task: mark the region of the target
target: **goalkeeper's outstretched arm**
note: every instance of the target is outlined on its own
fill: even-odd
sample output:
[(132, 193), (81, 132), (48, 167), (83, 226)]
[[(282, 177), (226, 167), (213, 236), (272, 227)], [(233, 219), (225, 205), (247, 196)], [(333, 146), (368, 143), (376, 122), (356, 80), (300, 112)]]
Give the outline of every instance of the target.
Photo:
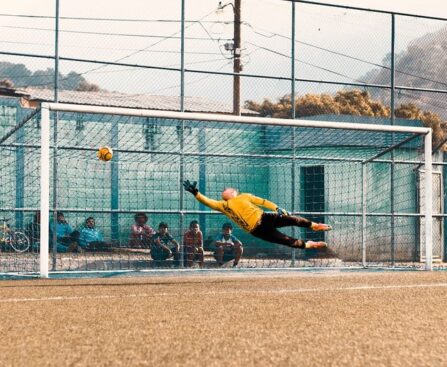
[(183, 184), (185, 190), (193, 194), (198, 201), (214, 210), (221, 211), (223, 210), (223, 202), (221, 201), (217, 201), (209, 198), (199, 192), (197, 188), (197, 183), (195, 180), (192, 184), (189, 180), (185, 180)]
[(287, 211), (279, 207), (274, 203), (266, 199), (261, 198), (253, 195), (250, 195), (250, 201), (254, 204), (258, 206), (261, 206), (270, 210), (275, 211), (280, 215), (288, 215)]

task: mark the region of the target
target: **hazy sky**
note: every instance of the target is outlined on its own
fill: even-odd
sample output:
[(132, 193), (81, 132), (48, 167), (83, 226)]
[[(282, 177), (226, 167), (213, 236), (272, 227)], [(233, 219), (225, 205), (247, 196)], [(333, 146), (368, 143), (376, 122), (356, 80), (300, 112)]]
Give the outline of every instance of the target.
[(445, 0), (333, 0), (329, 1), (320, 1), (323, 3), (345, 5), (359, 7), (363, 8), (384, 10), (398, 12), (438, 17), (447, 17), (447, 5)]
[[(74, 17), (125, 18), (145, 20), (128, 22), (73, 20), (61, 19), (60, 56), (94, 60), (121, 61), (126, 63), (175, 67), (180, 65), (180, 43), (179, 36), (180, 0), (112, 0), (60, 0), (61, 16)], [(353, 81), (372, 69), (371, 62), (380, 64), (390, 49), (390, 17), (387, 15), (297, 4), (296, 43), (297, 77), (320, 80)], [(290, 59), (291, 3), (283, 0), (243, 0), (242, 18), (245, 23), (242, 29), (244, 73), (286, 77), (290, 76)], [(225, 50), (225, 43), (230, 41), (233, 31), (231, 6), (226, 7), (222, 14), (216, 13), (218, 0), (186, 0), (187, 20), (201, 20), (201, 23), (187, 23), (186, 68), (232, 72), (231, 54)], [(178, 95), (179, 72), (136, 70), (130, 67), (108, 66), (97, 69), (99, 65), (64, 61), (60, 64), (63, 73), (74, 70), (106, 89), (134, 93)], [(54, 55), (54, 19), (6, 17), (1, 18), (0, 51)], [(328, 3), (435, 16), (447, 16), (446, 0), (332, 0)], [(232, 77), (207, 77), (201, 74), (188, 73), (186, 79), (186, 95), (205, 96), (218, 100), (227, 99), (231, 93)], [(396, 47), (398, 52), (405, 50), (411, 41), (427, 33), (434, 32), (447, 24), (447, 22), (416, 19), (411, 17), (397, 17)], [(0, 4), (0, 14), (54, 15), (55, 0), (2, 0)], [(288, 93), (291, 84), (287, 81), (243, 79), (243, 99), (267, 96), (275, 97)], [(31, 70), (51, 68), (54, 61), (2, 56), (1, 60), (24, 63)], [(299, 87), (304, 94), (307, 90), (324, 91), (328, 88), (323, 85), (303, 85)], [(147, 20), (174, 20), (174, 22), (152, 22)]]
[[(363, 8), (387, 10), (392, 11), (440, 17), (447, 17), (447, 8), (445, 0), (338, 0), (324, 1), (322, 3), (354, 6)], [(112, 1), (98, 0), (94, 1), (80, 0), (60, 0), (61, 6), (72, 14), (84, 15), (93, 14), (99, 15), (105, 12), (111, 15), (120, 16), (134, 14), (132, 15), (140, 18), (148, 14), (141, 14), (141, 8), (151, 4), (149, 3), (160, 4), (159, 0), (142, 0), (121, 2), (116, 0)], [(54, 0), (15, 0), (13, 1), (2, 1), (0, 6), (3, 12), (18, 12), (30, 14), (51, 15), (54, 11)], [(168, 2), (162, 1), (163, 7), (158, 10), (168, 16), (172, 14), (180, 0)], [(194, 4), (195, 0), (187, 0), (187, 3)], [(219, 1), (207, 0), (210, 3)], [(123, 4), (128, 4), (124, 9)], [(128, 5), (136, 5), (133, 8)], [(269, 1), (266, 2), (274, 2), (277, 0)]]

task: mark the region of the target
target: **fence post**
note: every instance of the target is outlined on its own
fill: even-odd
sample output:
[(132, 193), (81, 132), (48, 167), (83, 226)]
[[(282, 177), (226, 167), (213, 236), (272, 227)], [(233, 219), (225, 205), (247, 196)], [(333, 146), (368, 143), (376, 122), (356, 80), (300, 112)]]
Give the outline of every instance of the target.
[[(390, 200), (391, 222), (391, 262), (394, 267), (395, 261), (396, 246), (395, 225), (396, 220), (395, 215), (395, 207), (394, 203), (395, 187), (395, 174), (394, 151), (391, 151), (391, 159), (392, 161), (391, 166), (390, 179), (391, 183), (390, 192)], [(393, 12), (391, 15), (391, 63), (390, 67), (391, 75), (390, 118), (391, 125), (395, 125), (395, 57), (395, 15)], [(396, 134), (392, 133), (392, 145), (396, 144), (395, 143), (395, 135)]]
[(425, 135), (424, 142), (424, 158), (425, 164), (424, 166), (425, 174), (425, 230), (426, 270), (432, 270), (433, 266), (432, 261), (432, 236), (433, 229), (432, 227), (433, 223), (432, 196), (432, 131), (431, 131)]
[(362, 262), (362, 266), (367, 268), (366, 253), (366, 237), (367, 219), (367, 215), (366, 217), (367, 211), (367, 168), (366, 163), (362, 163), (362, 176), (361, 174), (362, 182), (362, 233), (361, 240)]
[[(58, 124), (59, 112), (55, 112), (55, 116), (53, 134), (53, 205), (52, 212), (53, 216), (52, 220), (53, 224), (52, 243), (52, 270), (55, 271), (57, 267), (57, 209), (58, 193), (57, 189), (58, 165), (58, 148), (57, 144), (58, 138)], [(60, 10), (60, 1), (56, 0), (55, 28), (55, 51), (54, 96), (54, 102), (58, 103), (59, 75), (59, 32)]]
[(185, 108), (184, 104), (185, 94), (185, 1), (187, 0), (182, 0), (181, 3), (181, 70), (180, 74), (181, 72), (180, 78), (181, 76), (180, 89), (180, 112), (184, 112)]
[[(295, 87), (295, 44), (296, 30), (295, 26), (296, 16), (296, 11), (295, 2), (293, 1), (291, 2), (292, 10), (291, 39), (291, 118), (295, 119), (296, 112), (295, 101), (295, 96), (296, 92)], [(292, 152), (293, 156), (292, 161), (292, 178), (291, 183), (292, 209), (291, 207), (293, 213), (296, 209), (296, 187), (295, 189), (296, 181), (295, 143), (296, 144), (295, 138), (296, 130), (294, 126), (292, 129)], [(294, 267), (296, 259), (296, 249), (292, 249), (292, 253), (291, 266)], [(296, 229), (297, 228), (293, 227), (293, 235), (296, 239)]]
[(50, 113), (48, 105), (45, 103), (41, 103), (41, 122), (40, 126), (41, 130), (41, 148), (40, 171), (40, 220), (40, 277), (44, 278), (48, 278), (49, 242), (49, 221), (50, 179)]
[[(180, 126), (180, 132), (179, 136), (180, 144), (180, 183), (179, 187), (180, 193), (180, 215), (179, 220), (180, 252), (179, 256), (180, 260), (180, 267), (184, 267), (183, 235), (184, 219), (184, 191), (183, 189), (184, 173), (184, 120), (182, 120)], [(185, 102), (184, 104), (185, 96), (185, 1), (187, 0), (182, 0), (181, 3), (181, 80), (180, 109), (181, 112), (184, 112), (185, 108)]]

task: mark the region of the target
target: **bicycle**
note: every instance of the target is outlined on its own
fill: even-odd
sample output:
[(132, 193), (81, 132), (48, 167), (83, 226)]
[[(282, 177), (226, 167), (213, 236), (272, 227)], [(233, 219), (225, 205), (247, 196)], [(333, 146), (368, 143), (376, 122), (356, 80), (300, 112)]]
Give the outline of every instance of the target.
[(16, 252), (21, 252), (19, 253), (26, 252), (30, 247), (30, 241), (27, 235), (19, 231), (10, 228), (10, 226), (6, 223), (11, 219), (5, 218), (0, 219), (0, 221), (4, 223), (0, 227), (0, 245), (4, 245), (9, 246)]

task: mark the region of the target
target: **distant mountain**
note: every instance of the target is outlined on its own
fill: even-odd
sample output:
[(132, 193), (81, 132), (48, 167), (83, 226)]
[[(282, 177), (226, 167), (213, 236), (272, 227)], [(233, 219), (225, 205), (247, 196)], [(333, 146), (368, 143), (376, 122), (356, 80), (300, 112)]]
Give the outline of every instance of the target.
[[(30, 71), (24, 64), (18, 64), (7, 62), (0, 62), (0, 81), (3, 81), (3, 84), (11, 82), (15, 88), (30, 86), (44, 88), (53, 88), (54, 82), (54, 68), (48, 68), (45, 70)], [(90, 83), (81, 75), (73, 71), (65, 75), (59, 73), (59, 81), (60, 89), (69, 90), (96, 91), (101, 90), (97, 85)]]
[[(440, 90), (447, 90), (447, 26), (438, 31), (430, 33), (412, 41), (405, 50), (396, 55), (395, 65), (396, 71), (395, 78), (397, 86), (413, 87)], [(444, 118), (447, 118), (447, 94), (424, 92), (402, 91), (398, 93), (396, 102), (397, 104), (412, 103), (419, 105), (422, 109), (437, 113)], [(386, 55), (382, 63), (387, 68), (373, 69), (360, 79), (369, 83), (390, 85), (390, 55)], [(375, 98), (379, 98), (385, 102), (389, 102), (389, 93), (381, 91), (372, 93)]]

